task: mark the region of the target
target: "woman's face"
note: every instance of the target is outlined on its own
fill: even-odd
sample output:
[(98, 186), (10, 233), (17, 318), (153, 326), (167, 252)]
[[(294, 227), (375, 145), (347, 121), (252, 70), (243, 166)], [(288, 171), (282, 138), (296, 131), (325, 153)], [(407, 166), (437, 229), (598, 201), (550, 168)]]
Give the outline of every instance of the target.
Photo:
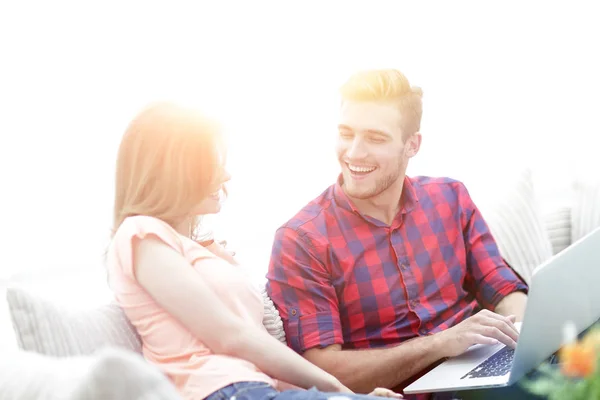
[(221, 208), (221, 204), (222, 200), (225, 194), (224, 184), (232, 178), (224, 168), (218, 179), (216, 180), (217, 182), (213, 185), (211, 193), (198, 205), (194, 211), (194, 215), (198, 215), (215, 214), (219, 212)]

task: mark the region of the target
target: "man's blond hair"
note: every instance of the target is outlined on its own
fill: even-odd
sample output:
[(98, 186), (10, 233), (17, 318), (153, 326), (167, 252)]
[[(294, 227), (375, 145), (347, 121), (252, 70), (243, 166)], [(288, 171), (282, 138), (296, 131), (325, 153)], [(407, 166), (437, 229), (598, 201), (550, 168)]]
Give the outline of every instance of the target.
[(344, 83), (340, 89), (342, 101), (372, 102), (388, 102), (397, 105), (402, 117), (401, 126), (404, 140), (420, 130), (420, 126), (422, 114), (422, 99), (423, 91), (418, 87), (412, 87), (404, 74), (397, 70), (393, 69), (375, 69), (357, 72), (353, 75)]

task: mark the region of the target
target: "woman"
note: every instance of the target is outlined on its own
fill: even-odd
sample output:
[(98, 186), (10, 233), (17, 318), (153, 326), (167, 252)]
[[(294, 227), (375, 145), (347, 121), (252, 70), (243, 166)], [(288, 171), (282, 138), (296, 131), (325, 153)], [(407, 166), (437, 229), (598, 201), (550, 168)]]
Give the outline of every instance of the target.
[[(108, 255), (109, 281), (118, 302), (141, 336), (144, 356), (167, 373), (185, 399), (213, 399), (230, 398), (325, 399), (330, 392), (344, 393), (348, 397), (365, 398), (354, 394), (331, 375), (313, 365), (268, 334), (262, 325), (263, 304), (261, 296), (241, 272), (225, 251), (217, 246), (205, 248), (192, 239), (198, 216), (219, 212), (223, 185), (230, 177), (224, 169), (224, 152), (219, 126), (195, 111), (172, 104), (160, 103), (147, 108), (133, 120), (122, 138), (117, 160), (113, 236)], [(393, 397), (402, 397), (386, 389), (379, 389), (371, 394)], [(307, 390), (292, 389), (280, 392), (284, 385), (282, 381)]]

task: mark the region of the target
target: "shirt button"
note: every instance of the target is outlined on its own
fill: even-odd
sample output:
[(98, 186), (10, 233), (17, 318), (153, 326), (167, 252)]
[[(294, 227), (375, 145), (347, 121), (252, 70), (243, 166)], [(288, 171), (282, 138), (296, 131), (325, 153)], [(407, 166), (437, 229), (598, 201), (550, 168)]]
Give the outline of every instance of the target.
[(405, 270), (409, 267), (405, 264), (401, 264), (401, 269), (403, 270)]
[(294, 309), (291, 310), (291, 315), (295, 316), (297, 313), (298, 312)]
[(416, 300), (412, 300), (410, 301), (410, 305), (413, 309), (414, 308), (419, 304), (419, 300), (415, 299)]
[(424, 336), (428, 334), (428, 330), (423, 328), (422, 327), (419, 331), (419, 334), (422, 336)]

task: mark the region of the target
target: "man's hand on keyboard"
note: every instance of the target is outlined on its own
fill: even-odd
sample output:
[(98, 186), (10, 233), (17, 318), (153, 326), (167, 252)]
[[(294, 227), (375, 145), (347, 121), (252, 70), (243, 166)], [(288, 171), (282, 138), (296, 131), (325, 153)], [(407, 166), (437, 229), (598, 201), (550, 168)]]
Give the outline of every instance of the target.
[(471, 346), (477, 344), (486, 344), (491, 345), (502, 343), (512, 348), (516, 348), (516, 342), (518, 338), (518, 331), (514, 324), (517, 319), (513, 316), (505, 317), (487, 310), (483, 310), (451, 328), (439, 333), (438, 337), (442, 342), (442, 347), (445, 357), (451, 357), (459, 355), (465, 352)]

